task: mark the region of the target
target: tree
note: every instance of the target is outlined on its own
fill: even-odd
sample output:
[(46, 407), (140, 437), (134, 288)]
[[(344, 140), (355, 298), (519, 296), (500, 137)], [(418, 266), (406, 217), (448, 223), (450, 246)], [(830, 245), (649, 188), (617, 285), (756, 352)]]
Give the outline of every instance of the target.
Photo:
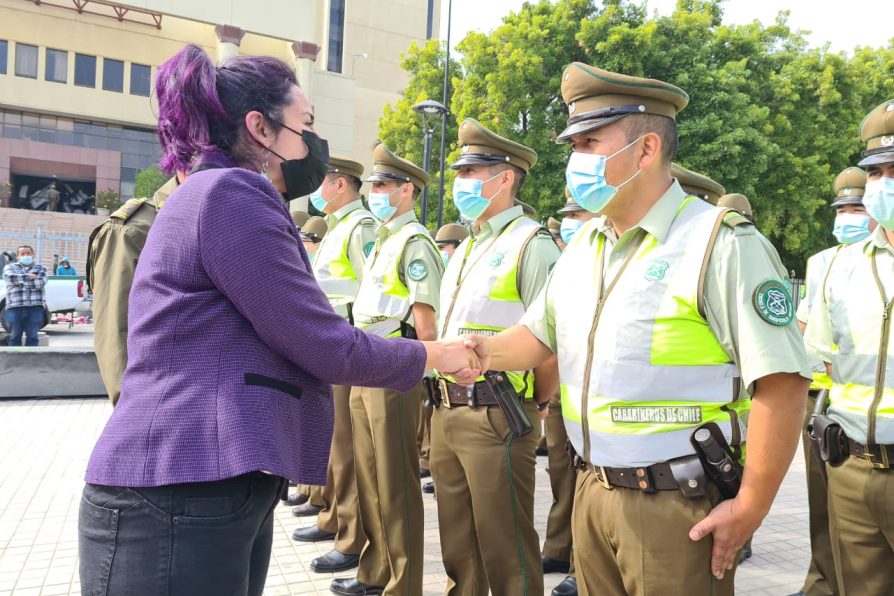
[[(455, 122), (472, 116), (497, 132), (534, 148), (540, 156), (521, 193), (545, 218), (561, 206), (568, 149), (552, 141), (565, 126), (568, 112), (559, 92), (563, 66), (577, 60), (613, 71), (658, 79), (678, 85), (690, 95), (690, 103), (678, 118), (680, 145), (677, 161), (752, 199), (759, 229), (773, 242), (787, 267), (803, 273), (806, 257), (832, 244), (832, 181), (839, 172), (860, 159), (859, 123), (869, 110), (894, 94), (894, 39), (886, 48), (856, 48), (852, 55), (809, 46), (803, 34), (788, 27), (786, 12), (781, 12), (773, 24), (724, 25), (721, 0), (680, 0), (670, 16), (649, 15), (645, 7), (627, 0), (605, 0), (599, 9), (591, 0), (540, 0), (504, 17), (503, 24), (490, 33), (471, 32), (458, 45), (460, 68), (452, 68), (451, 112), (456, 116), (447, 132), (451, 158), (457, 154)], [(411, 47), (402, 65), (410, 72), (410, 84), (396, 107), (387, 107), (380, 124), (382, 138), (399, 144), (407, 155), (423, 155), (418, 116), (407, 110), (419, 99), (440, 95), (439, 65), (443, 63), (443, 49), (431, 42), (423, 48)]]
[(138, 172), (135, 180), (134, 191), (134, 197), (143, 198), (151, 198), (159, 188), (165, 184), (168, 179), (155, 164)]

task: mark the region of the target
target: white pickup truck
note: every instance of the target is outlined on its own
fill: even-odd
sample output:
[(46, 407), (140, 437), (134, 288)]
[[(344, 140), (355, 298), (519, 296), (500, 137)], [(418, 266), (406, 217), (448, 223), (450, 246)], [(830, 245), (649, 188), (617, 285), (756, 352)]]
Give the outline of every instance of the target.
[[(49, 323), (51, 314), (58, 313), (87, 312), (91, 310), (92, 295), (90, 295), (84, 276), (48, 276), (45, 297), (46, 303), (42, 327)], [(0, 276), (0, 325), (5, 331), (9, 330), (4, 316), (6, 305), (6, 284)]]

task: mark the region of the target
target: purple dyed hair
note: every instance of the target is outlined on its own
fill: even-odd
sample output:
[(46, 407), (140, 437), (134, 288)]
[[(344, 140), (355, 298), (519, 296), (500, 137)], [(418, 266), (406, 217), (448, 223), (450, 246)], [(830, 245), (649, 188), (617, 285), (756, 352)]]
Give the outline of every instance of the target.
[(264, 115), (276, 132), (281, 128), (281, 110), (291, 102), (291, 88), (298, 85), (294, 72), (281, 60), (264, 56), (240, 56), (229, 59), (222, 67), (215, 67), (206, 53), (196, 45), (189, 44), (159, 67), (155, 88), (158, 106), (158, 130), (163, 152), (160, 162), (161, 169), (170, 175), (175, 171), (188, 171), (195, 157), (214, 147), (230, 155), (239, 164), (251, 163), (254, 150), (245, 140), (244, 116), (251, 111), (258, 111)]

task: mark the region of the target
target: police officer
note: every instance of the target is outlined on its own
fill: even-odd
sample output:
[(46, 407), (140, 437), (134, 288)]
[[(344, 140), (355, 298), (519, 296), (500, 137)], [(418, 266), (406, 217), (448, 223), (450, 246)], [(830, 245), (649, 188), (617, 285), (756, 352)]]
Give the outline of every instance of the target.
[(93, 294), (92, 314), (94, 323), (94, 342), (97, 361), (103, 382), (113, 406), (117, 403), (120, 393), (120, 382), (127, 364), (128, 299), (138, 259), (157, 214), (180, 181), (185, 180), (186, 173), (179, 173), (169, 180), (151, 198), (135, 198), (128, 201), (92, 232), (89, 240), (86, 273), (87, 282)]
[(554, 240), (560, 248), (560, 249), (564, 250), (564, 244), (561, 240), (561, 222), (553, 217), (549, 217), (547, 223), (547, 228)]
[[(352, 308), (362, 279), (365, 261), (375, 242), (375, 218), (363, 206), (360, 195), (362, 185), (363, 167), (359, 162), (331, 154), (328, 172), (320, 188), (310, 195), (310, 201), (316, 209), (325, 214), (328, 231), (319, 244), (313, 263), (313, 272), (335, 311), (353, 323)], [(334, 422), (326, 484), (320, 495), (323, 506), (315, 525), (293, 531), (293, 539), (302, 542), (314, 542), (335, 539), (334, 550), (311, 561), (311, 569), (319, 573), (343, 571), (357, 566), (362, 548), (366, 541), (360, 525), (349, 398), (351, 388), (347, 386), (333, 386)]]
[(752, 207), (749, 200), (745, 195), (738, 193), (729, 193), (720, 197), (717, 203), (718, 207), (726, 208), (735, 210), (753, 224), (755, 221)]
[(300, 230), (308, 220), (311, 216), (305, 211), (296, 210), (291, 212), (291, 216), (297, 228)]
[[(336, 594), (416, 594), (422, 592), (423, 538), (423, 507), (419, 479), (419, 455), (416, 440), (422, 392), (421, 384), (405, 394), (386, 389), (352, 387), (350, 403), (354, 440), (355, 465), (362, 526), (368, 541), (361, 554), (357, 578), (335, 579), (330, 588)], [(402, 335), (427, 340), (436, 339), (440, 284), (443, 273), (443, 260), (427, 231), (417, 220), (413, 209), (415, 198), (430, 181), (428, 173), (379, 144), (373, 152), (372, 191), (368, 196), (370, 210), (381, 221), (375, 244), (368, 258), (353, 310), (354, 324), (368, 332), (387, 337)]]
[(470, 235), (467, 228), (457, 223), (449, 223), (442, 226), (437, 232), (435, 237), (435, 241), (442, 255), (444, 261), (445, 267), (454, 253), (459, 244)]
[(878, 222), (878, 227), (865, 240), (842, 247), (832, 261), (825, 281), (811, 309), (805, 337), (809, 348), (830, 365), (832, 386), (827, 415), (839, 424), (845, 436), (843, 452), (840, 457), (831, 456), (827, 468), (830, 533), (839, 591), (842, 595), (889, 594), (894, 581), (894, 473), (894, 352), (891, 348), (890, 329), (894, 296), (894, 124), (894, 98), (873, 109), (861, 123), (860, 136), (866, 147), (859, 165), (865, 167), (867, 177), (862, 201), (869, 215)]
[[(829, 530), (828, 498), (821, 465), (810, 443), (807, 432), (807, 424), (815, 409), (816, 401), (821, 390), (831, 390), (832, 382), (821, 359), (813, 355), (809, 355), (813, 378), (808, 396), (802, 439), (806, 467), (810, 526), (811, 560), (804, 583), (798, 595), (821, 596), (838, 594), (837, 582)], [(805, 281), (805, 291), (796, 313), (802, 332), (806, 327), (811, 307), (816, 301), (826, 277), (830, 264), (842, 246), (864, 240), (877, 225), (868, 215), (862, 203), (866, 178), (865, 172), (859, 168), (849, 166), (836, 177), (833, 187), (836, 196), (830, 205), (837, 210), (833, 233), (839, 243), (810, 257), (807, 262)]]
[[(562, 74), (562, 93), (569, 110), (569, 127), (557, 137), (573, 147), (565, 175), (577, 204), (606, 217), (579, 232), (556, 265), (546, 288), (518, 325), (495, 337), (472, 336), (466, 343), (478, 351), (483, 369), (527, 369), (558, 353), (566, 431), (581, 462), (575, 496), (572, 527), (578, 586), (582, 594), (733, 594), (736, 554), (765, 517), (794, 454), (809, 376), (784, 269), (773, 246), (744, 218), (687, 195), (669, 171), (677, 141), (675, 116), (689, 101), (682, 89), (660, 81), (622, 75), (574, 62)], [(713, 421), (731, 446), (742, 446), (746, 418), (750, 427), (741, 485), (735, 497), (719, 502), (719, 486), (706, 480), (689, 438), (697, 426)]]
[(717, 182), (706, 176), (688, 169), (675, 162), (671, 164), (671, 176), (677, 179), (683, 191), (692, 196), (696, 196), (712, 204), (716, 205), (720, 197), (726, 193), (725, 188)]
[[(489, 591), (496, 596), (543, 593), (543, 575), (538, 536), (534, 527), (535, 433), (512, 439), (505, 416), (496, 404), (494, 392), (481, 377), (469, 391), (449, 377), (439, 377), (440, 404), (433, 414), (431, 457), (433, 479), (438, 496), (439, 527), (442, 556), (448, 579), (446, 595), (485, 594)], [(524, 214), (524, 209), (516, 197), (537, 157), (535, 151), (492, 132), (473, 119), (466, 119), (459, 127), (460, 157), (450, 166), (457, 171), (452, 200), (463, 217), (474, 221), (474, 235), (462, 243), (448, 266), (441, 291), (440, 336), (447, 337), (483, 332), (496, 333), (516, 323), (544, 286), (560, 252), (545, 228)], [(531, 420), (538, 421), (538, 406), (544, 411), (559, 382), (554, 360), (532, 370), (507, 373), (507, 377)]]
[(307, 222), (301, 227), (299, 233), (305, 248), (313, 262), (320, 243), (326, 234), (328, 227), (325, 220), (319, 216), (309, 217)]
[[(572, 551), (571, 517), (576, 477), (566, 446), (568, 439), (562, 416), (560, 392), (556, 392), (549, 404), (548, 416), (545, 421), (545, 435), (549, 460), (548, 471), (553, 499), (547, 519), (546, 535), (542, 551), (545, 572), (566, 572), (567, 576), (552, 590), (552, 596), (572, 596), (578, 593)], [(562, 250), (586, 224), (597, 215), (577, 205), (566, 186), (566, 205), (557, 212), (563, 216), (560, 228)]]

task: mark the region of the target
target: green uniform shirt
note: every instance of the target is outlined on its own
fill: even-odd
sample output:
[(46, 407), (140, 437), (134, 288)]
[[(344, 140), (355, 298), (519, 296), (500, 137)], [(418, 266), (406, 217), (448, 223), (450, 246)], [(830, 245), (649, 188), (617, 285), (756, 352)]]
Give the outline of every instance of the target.
[[(439, 298), (441, 282), (444, 271), (443, 260), (434, 243), (415, 236), (407, 243), (400, 261), (398, 269), (399, 279), (410, 290), (410, 304), (420, 303), (429, 305), (437, 312), (439, 308)], [(392, 235), (398, 231), (406, 224), (418, 221), (413, 210), (396, 217), (379, 227), (377, 231), (378, 241), (381, 245)], [(417, 264), (414, 268), (414, 275), (410, 275), (408, 270), (411, 264)], [(419, 266), (420, 261), (424, 268)]]
[[(547, 230), (544, 230), (529, 242), (521, 261), (521, 277), (518, 290), (523, 304), (527, 308), (532, 305), (545, 286), (549, 273), (561, 254), (561, 252)], [(514, 206), (491, 217), (474, 237), (474, 244), (468, 258), (468, 262), (475, 262), (478, 251), (488, 247), (490, 240), (512, 222), (525, 215), (521, 206)]]
[[(805, 341), (811, 353), (816, 355), (825, 362), (831, 362), (831, 357), (835, 349), (828, 303), (823, 294), (818, 294), (811, 308), (805, 333)], [(867, 250), (873, 246), (878, 248), (875, 257), (880, 278), (890, 298), (894, 285), (894, 249), (888, 241), (884, 229), (878, 225), (867, 240), (868, 246), (862, 247)], [(866, 317), (878, 317), (881, 326), (881, 315), (876, 312), (868, 312)], [(867, 292), (879, 292), (874, 284), (871, 288), (863, 288)], [(820, 292), (825, 292), (821, 287)]]
[(93, 293), (92, 314), (95, 328), (94, 339), (96, 357), (103, 382), (114, 406), (120, 395), (120, 383), (127, 363), (128, 300), (135, 273), (137, 262), (157, 213), (167, 198), (177, 187), (176, 178), (172, 178), (156, 192), (152, 199), (124, 206), (96, 229), (91, 236), (86, 270), (89, 284)]
[[(365, 261), (375, 242), (376, 236), (375, 228), (376, 224), (375, 220), (371, 218), (365, 218), (353, 230), (348, 241), (348, 257), (358, 282), (362, 281), (364, 265)], [(326, 217), (327, 226), (330, 231), (350, 214), (364, 208), (362, 201), (358, 199), (342, 207)]]
[[(709, 263), (705, 280), (704, 297), (707, 321), (716, 338), (739, 369), (746, 391), (753, 395), (753, 383), (762, 377), (781, 372), (798, 373), (807, 378), (811, 378), (801, 335), (796, 324), (776, 326), (763, 319), (753, 305), (753, 294), (764, 281), (775, 280), (788, 284), (787, 274), (774, 247), (751, 225), (746, 224), (733, 227), (721, 226)], [(609, 285), (629, 254), (637, 249), (637, 228), (642, 229), (662, 242), (665, 238), (686, 195), (675, 181), (641, 221), (618, 238), (607, 217), (594, 219), (577, 233), (605, 235), (606, 265), (604, 284)], [(587, 285), (593, 283), (593, 272), (582, 272), (578, 285), (573, 288), (547, 288), (529, 309), (521, 322), (545, 345), (556, 353), (555, 314), (550, 296), (554, 292), (595, 291)], [(581, 324), (591, 324), (593, 313), (580, 313)]]

